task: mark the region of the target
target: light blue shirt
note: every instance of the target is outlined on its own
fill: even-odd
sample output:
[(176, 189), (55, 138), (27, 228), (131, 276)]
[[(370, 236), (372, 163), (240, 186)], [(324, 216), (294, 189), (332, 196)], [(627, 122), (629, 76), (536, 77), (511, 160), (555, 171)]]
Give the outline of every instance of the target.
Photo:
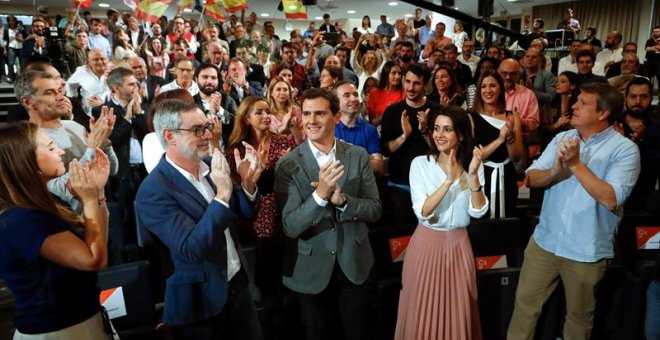
[(112, 59), (112, 50), (110, 42), (107, 38), (100, 34), (96, 35), (90, 33), (88, 37), (88, 44), (90, 49), (99, 49), (103, 51), (108, 59)]
[[(605, 130), (592, 136), (585, 142), (580, 139), (580, 161), (585, 164), (594, 175), (611, 185), (616, 195), (617, 208), (613, 211), (598, 202), (587, 192), (574, 175), (546, 189), (539, 222), (533, 235), (534, 239), (541, 248), (558, 256), (581, 262), (596, 262), (605, 258), (614, 258), (613, 241), (623, 213), (623, 204), (630, 194), (637, 180), (640, 170), (640, 156), (638, 148), (633, 142), (619, 134), (611, 126)], [(558, 144), (563, 138), (579, 137), (576, 129), (557, 134), (538, 160), (533, 163), (527, 171), (538, 169), (551, 169), (554, 163)]]
[(419, 40), (421, 45), (426, 45), (429, 40), (435, 37), (435, 31), (431, 28), (433, 27), (428, 27), (425, 25), (420, 28), (419, 29)]

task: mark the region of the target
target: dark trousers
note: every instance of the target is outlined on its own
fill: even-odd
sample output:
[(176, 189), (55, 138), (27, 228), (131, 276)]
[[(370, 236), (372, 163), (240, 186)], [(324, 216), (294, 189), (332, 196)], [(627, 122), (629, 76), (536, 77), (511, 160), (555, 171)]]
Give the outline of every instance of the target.
[(146, 171), (142, 165), (137, 166), (132, 166), (125, 176), (114, 176), (109, 179), (109, 183), (106, 189), (106, 196), (108, 199), (108, 208), (110, 213), (109, 220), (109, 265), (119, 264), (125, 262), (126, 258), (127, 245), (132, 245), (136, 244), (137, 236), (133, 203), (138, 189), (142, 181), (146, 176)]
[(244, 269), (241, 269), (232, 279), (229, 283), (229, 288), (227, 301), (221, 313), (209, 319), (194, 324), (171, 326), (166, 326), (164, 338), (168, 340), (188, 340), (192, 339), (199, 340), (235, 339), (238, 340), (260, 340), (262, 337), (259, 323), (255, 307), (248, 286), (248, 281)]
[(417, 225), (418, 221), (413, 211), (410, 191), (405, 190), (398, 187), (388, 186), (386, 189), (386, 197), (383, 199), (385, 208), (383, 211), (383, 223), (388, 224), (388, 226), (396, 228), (413, 228)]
[(305, 339), (310, 340), (331, 340), (342, 339), (359, 340), (369, 339), (369, 313), (368, 306), (370, 289), (366, 282), (360, 285), (353, 284), (344, 274), (339, 265), (336, 263), (328, 286), (320, 294), (306, 294), (298, 293), (302, 322), (305, 329)]

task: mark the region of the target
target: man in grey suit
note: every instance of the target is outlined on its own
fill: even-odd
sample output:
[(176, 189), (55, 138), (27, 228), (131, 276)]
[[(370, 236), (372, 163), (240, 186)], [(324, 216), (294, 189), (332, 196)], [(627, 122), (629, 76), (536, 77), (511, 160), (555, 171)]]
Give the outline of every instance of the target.
[[(365, 339), (369, 337), (367, 324), (369, 288), (366, 282), (374, 261), (365, 223), (376, 221), (381, 216), (382, 208), (368, 154), (364, 149), (340, 141), (335, 138), (335, 126), (338, 122), (339, 100), (327, 90), (314, 88), (303, 92), (302, 121), (307, 140), (280, 160), (277, 165), (275, 190), (278, 204), (282, 210), (284, 233), (288, 236), (285, 251), (283, 271), (283, 284), (298, 293), (306, 339)], [(343, 330), (344, 334), (333, 333)], [(339, 321), (343, 326), (337, 327)]]

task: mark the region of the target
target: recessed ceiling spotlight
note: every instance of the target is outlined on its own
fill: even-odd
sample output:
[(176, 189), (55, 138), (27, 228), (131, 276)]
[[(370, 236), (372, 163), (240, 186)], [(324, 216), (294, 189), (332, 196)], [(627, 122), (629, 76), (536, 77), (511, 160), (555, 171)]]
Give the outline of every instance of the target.
[(350, 14), (354, 14), (357, 12), (354, 10), (347, 10), (347, 13)]
[(261, 13), (260, 16), (263, 17), (268, 17), (271, 15), (268, 13)]
[(99, 3), (99, 5), (98, 3), (99, 7), (105, 8), (110, 7), (109, 4), (105, 3)]
[(391, 6), (398, 6), (399, 3), (395, 1), (391, 1), (393, 2), (389, 2), (388, 5)]

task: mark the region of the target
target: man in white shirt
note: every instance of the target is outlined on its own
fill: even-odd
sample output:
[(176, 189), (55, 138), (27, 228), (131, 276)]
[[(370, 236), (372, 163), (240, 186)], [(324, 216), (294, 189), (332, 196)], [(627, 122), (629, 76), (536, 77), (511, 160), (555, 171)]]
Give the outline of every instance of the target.
[(186, 58), (180, 58), (175, 61), (174, 68), (174, 74), (176, 75), (176, 79), (170, 83), (166, 84), (161, 87), (160, 92), (161, 93), (176, 89), (185, 89), (193, 96), (199, 93), (199, 89), (197, 85), (193, 80), (193, 77), (195, 69), (191, 60)]
[(469, 67), (471, 71), (472, 77), (474, 77), (476, 70), (476, 68), (479, 62), (480, 58), (472, 54), (474, 46), (474, 42), (472, 40), (466, 39), (463, 43), (462, 51), (461, 55), (457, 58), (459, 62), (463, 63)]
[(131, 44), (136, 50), (142, 47), (143, 41), (147, 38), (143, 29), (139, 24), (138, 20), (135, 16), (131, 16), (128, 20), (128, 28), (127, 33), (129, 36)]
[(612, 31), (607, 34), (605, 44), (605, 48), (596, 55), (596, 62), (600, 63), (604, 68), (605, 72), (611, 66), (615, 63), (622, 60), (622, 53), (623, 49), (620, 45), (622, 38), (622, 34), (617, 31)]
[(99, 49), (91, 49), (88, 55), (87, 64), (78, 68), (71, 76), (66, 83), (66, 95), (69, 97), (78, 97), (78, 90), (80, 94), (84, 111), (89, 115), (92, 108), (103, 103), (109, 91), (108, 87), (105, 83), (105, 79), (107, 68), (107, 60), (103, 51)]

